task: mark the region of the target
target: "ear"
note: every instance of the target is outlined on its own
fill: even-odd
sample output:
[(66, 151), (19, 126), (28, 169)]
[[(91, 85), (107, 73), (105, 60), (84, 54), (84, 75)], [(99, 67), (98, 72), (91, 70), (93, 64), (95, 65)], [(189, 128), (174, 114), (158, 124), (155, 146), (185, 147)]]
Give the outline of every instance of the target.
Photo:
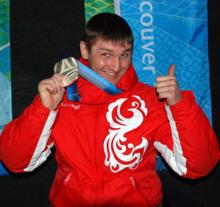
[(88, 49), (85, 42), (84, 41), (80, 41), (80, 49), (81, 55), (86, 61), (88, 58)]

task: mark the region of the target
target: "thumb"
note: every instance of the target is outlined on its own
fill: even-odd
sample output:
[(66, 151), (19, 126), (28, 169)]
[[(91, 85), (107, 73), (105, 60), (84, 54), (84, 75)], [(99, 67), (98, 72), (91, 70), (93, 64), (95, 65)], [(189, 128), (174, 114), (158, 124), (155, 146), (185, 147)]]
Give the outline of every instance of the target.
[(168, 72), (168, 76), (174, 76), (175, 69), (176, 65), (174, 64), (172, 64), (169, 69)]

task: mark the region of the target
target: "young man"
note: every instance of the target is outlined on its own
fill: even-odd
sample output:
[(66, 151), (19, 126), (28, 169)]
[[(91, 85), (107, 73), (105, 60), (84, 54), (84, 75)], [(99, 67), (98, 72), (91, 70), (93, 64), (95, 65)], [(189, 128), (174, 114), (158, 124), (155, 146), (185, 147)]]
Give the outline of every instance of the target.
[(58, 207), (87, 206), (135, 206), (155, 207), (162, 201), (161, 183), (156, 172), (156, 159), (157, 151), (161, 154), (170, 167), (181, 176), (194, 179), (208, 174), (215, 166), (218, 160), (218, 143), (215, 135), (206, 117), (195, 101), (192, 92), (180, 91), (174, 75), (174, 64), (168, 71), (168, 75), (157, 78), (156, 88), (148, 86), (138, 81), (132, 62), (133, 35), (128, 25), (121, 17), (114, 14), (102, 13), (93, 17), (86, 26), (85, 39), (79, 43), (82, 56), (81, 61), (97, 73), (118, 87), (123, 91), (116, 95), (111, 95), (100, 89), (81, 77), (76, 81), (80, 98), (78, 102), (68, 100), (63, 83), (63, 77), (56, 74), (49, 78), (40, 82), (38, 86), (39, 93), (33, 102), (20, 116), (5, 127), (0, 139), (0, 158), (12, 172), (28, 172), (33, 170), (45, 161), (50, 153), (50, 148), (55, 144), (56, 152), (57, 170), (50, 194), (50, 200), (53, 206)]

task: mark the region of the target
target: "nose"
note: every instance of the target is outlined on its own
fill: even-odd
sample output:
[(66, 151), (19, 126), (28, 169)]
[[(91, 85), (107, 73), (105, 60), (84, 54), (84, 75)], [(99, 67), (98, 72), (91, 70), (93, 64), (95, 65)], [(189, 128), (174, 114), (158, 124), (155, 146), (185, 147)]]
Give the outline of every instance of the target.
[(120, 58), (118, 57), (114, 57), (112, 61), (112, 68), (114, 71), (115, 72), (119, 72), (120, 70), (120, 64), (121, 66), (120, 62)]

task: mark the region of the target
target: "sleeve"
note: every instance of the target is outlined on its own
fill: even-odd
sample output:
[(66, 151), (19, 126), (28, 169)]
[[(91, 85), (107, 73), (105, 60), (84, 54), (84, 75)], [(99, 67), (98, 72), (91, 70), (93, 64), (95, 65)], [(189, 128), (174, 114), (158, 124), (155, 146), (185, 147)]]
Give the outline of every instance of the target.
[(0, 136), (0, 159), (6, 166), (10, 171), (15, 172), (27, 172), (32, 171), (44, 162), (51, 153), (51, 148), (53, 145), (52, 139), (50, 137), (51, 132), (51, 128), (55, 120), (56, 115), (57, 111), (51, 111), (42, 105), (39, 96), (36, 96), (34, 100), (29, 107), (27, 107), (19, 117), (13, 120), (6, 125), (3, 130)]
[(201, 177), (207, 175), (210, 171), (214, 169), (218, 161), (219, 155), (219, 144), (216, 136), (207, 118), (200, 107), (195, 101), (192, 92), (183, 92), (183, 100), (176, 104), (171, 106), (165, 105), (165, 111), (167, 115), (168, 122), (169, 128), (166, 127), (166, 124), (159, 129), (157, 133), (157, 137), (159, 137), (154, 144), (155, 148), (160, 152), (162, 156), (168, 164), (175, 172), (184, 177), (192, 178), (192, 179)]

